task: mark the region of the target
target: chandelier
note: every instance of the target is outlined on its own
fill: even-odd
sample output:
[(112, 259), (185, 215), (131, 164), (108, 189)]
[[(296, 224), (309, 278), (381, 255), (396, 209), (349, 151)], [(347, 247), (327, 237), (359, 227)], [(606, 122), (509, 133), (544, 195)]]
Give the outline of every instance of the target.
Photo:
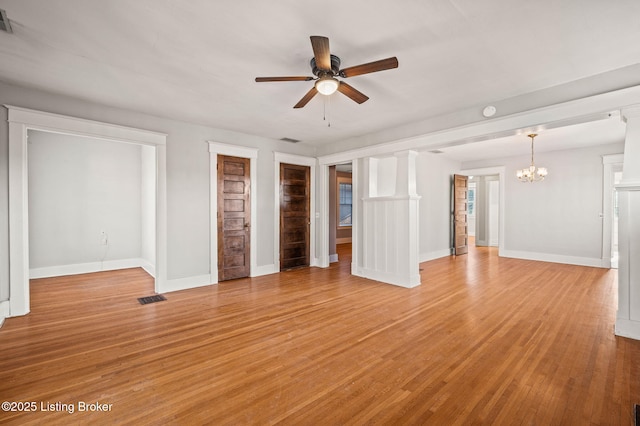
[(536, 168), (534, 164), (534, 139), (538, 134), (530, 134), (526, 136), (531, 137), (531, 163), (529, 167), (521, 169), (517, 171), (517, 178), (522, 182), (531, 182), (542, 181), (547, 175), (547, 169), (543, 167)]

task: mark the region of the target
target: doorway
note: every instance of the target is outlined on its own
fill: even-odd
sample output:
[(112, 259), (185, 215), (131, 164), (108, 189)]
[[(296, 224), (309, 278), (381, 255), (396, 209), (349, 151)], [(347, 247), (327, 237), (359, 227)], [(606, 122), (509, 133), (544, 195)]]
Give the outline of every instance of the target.
[(619, 203), (618, 205), (619, 193), (614, 187), (622, 181), (622, 171), (621, 167), (615, 167), (612, 171), (613, 177), (612, 199), (613, 207), (612, 217), (611, 244), (611, 268), (617, 269), (619, 261), (619, 235), (618, 231), (619, 217)]
[(310, 227), (311, 223), (310, 212), (310, 166), (280, 163), (280, 221), (280, 271), (296, 268), (310, 266)]
[(18, 107), (8, 106), (9, 138), (9, 219), (10, 223), (9, 236), (9, 248), (10, 268), (9, 275), (10, 295), (9, 306), (10, 316), (26, 315), (30, 309), (29, 284), (29, 254), (28, 229), (29, 225), (27, 205), (28, 195), (28, 183), (27, 138), (29, 130), (39, 130), (95, 138), (109, 141), (134, 143), (151, 147), (155, 151), (156, 193), (155, 207), (156, 211), (156, 239), (155, 292), (164, 292), (166, 283), (166, 196), (166, 135), (150, 131), (33, 110)]
[(620, 183), (622, 179), (623, 154), (603, 155), (603, 186), (602, 211), (601, 215), (602, 221), (602, 253), (601, 260), (603, 268), (618, 268), (618, 193), (616, 190), (615, 185)]
[(475, 214), (474, 245), (479, 246), (498, 247), (498, 254), (505, 253), (504, 245), (505, 235), (505, 204), (506, 195), (504, 190), (505, 180), (505, 166), (492, 167), (462, 170), (460, 173), (470, 177), (469, 181), (475, 183), (473, 210)]
[(485, 175), (481, 176), (474, 176), (473, 180), (475, 184), (474, 199), (474, 233), (476, 246), (488, 246), (495, 247), (499, 245), (499, 235), (500, 211), (499, 206), (501, 197), (499, 179), (499, 175)]
[(29, 130), (28, 153), (29, 277), (33, 279), (141, 267), (151, 276), (155, 276), (156, 190), (155, 150), (148, 146), (76, 136), (61, 133)]
[(351, 258), (351, 249), (352, 245), (354, 220), (353, 209), (353, 173), (352, 162), (329, 166), (329, 186), (328, 190), (329, 196), (328, 202), (329, 206), (328, 210), (329, 220), (329, 263), (341, 261), (347, 251), (349, 252), (349, 258)]

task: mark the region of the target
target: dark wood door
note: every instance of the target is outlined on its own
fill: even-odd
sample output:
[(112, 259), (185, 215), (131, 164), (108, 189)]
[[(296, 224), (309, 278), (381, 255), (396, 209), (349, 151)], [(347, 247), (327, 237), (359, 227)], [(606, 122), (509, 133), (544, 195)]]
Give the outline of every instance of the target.
[(310, 220), (310, 168), (306, 166), (301, 166), (281, 163), (280, 170), (280, 269), (283, 270), (300, 267), (309, 266), (310, 252), (309, 248)]
[(219, 281), (248, 277), (250, 273), (250, 173), (250, 159), (218, 155), (217, 170), (218, 192), (217, 196), (218, 200), (217, 224), (218, 230), (218, 277)]
[(454, 230), (454, 255), (460, 255), (468, 252), (468, 225), (467, 214), (468, 192), (468, 176), (454, 175), (453, 189), (454, 195), (454, 206), (453, 210)]

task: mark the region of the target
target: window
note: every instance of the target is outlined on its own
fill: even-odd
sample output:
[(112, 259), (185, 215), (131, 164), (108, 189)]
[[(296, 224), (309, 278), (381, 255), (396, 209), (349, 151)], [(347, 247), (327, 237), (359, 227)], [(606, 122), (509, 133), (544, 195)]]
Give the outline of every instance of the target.
[(476, 184), (474, 183), (470, 183), (468, 189), (467, 202), (468, 200), (468, 215), (471, 217), (475, 217), (475, 196)]
[(339, 227), (350, 226), (352, 225), (352, 183), (345, 180), (339, 179), (338, 182), (338, 190), (339, 210), (338, 225)]

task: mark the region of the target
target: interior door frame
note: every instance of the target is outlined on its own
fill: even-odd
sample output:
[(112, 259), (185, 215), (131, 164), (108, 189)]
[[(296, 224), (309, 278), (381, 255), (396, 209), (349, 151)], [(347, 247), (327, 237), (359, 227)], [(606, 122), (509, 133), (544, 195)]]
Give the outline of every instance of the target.
[(257, 199), (258, 195), (257, 176), (257, 167), (258, 149), (233, 145), (212, 141), (207, 141), (209, 146), (210, 166), (210, 258), (209, 272), (211, 285), (219, 282), (218, 265), (218, 231), (217, 227), (218, 195), (218, 187), (217, 160), (219, 155), (247, 158), (250, 160), (250, 216), (251, 220), (250, 241), (250, 278), (262, 274), (258, 272), (257, 261), (257, 254), (256, 250), (257, 244), (258, 225), (257, 218)]
[[(218, 238), (217, 244), (218, 250), (218, 280), (230, 280), (249, 277), (251, 273), (250, 261), (251, 247), (250, 239), (252, 230), (251, 215), (251, 174), (250, 159), (241, 157), (229, 156), (218, 154), (218, 162), (216, 167), (218, 187), (217, 197), (218, 199), (218, 209), (216, 213)], [(233, 215), (239, 212), (235, 211), (226, 211), (223, 203), (227, 200), (231, 200), (235, 201), (239, 200), (243, 201), (242, 217), (243, 225), (241, 230), (244, 243), (243, 248), (243, 269), (239, 276), (234, 276), (230, 279), (229, 275), (236, 275), (230, 271), (226, 272), (225, 259), (227, 255), (225, 238), (230, 237), (238, 237), (238, 229), (229, 229), (225, 230), (225, 222), (229, 219), (239, 219)], [(220, 166), (221, 159), (224, 162), (238, 163), (241, 162), (243, 166), (242, 180), (235, 180), (238, 175), (229, 174), (225, 173), (225, 165)], [(225, 193), (225, 184), (228, 180), (242, 183), (243, 190), (240, 198), (238, 193), (233, 192)], [(245, 209), (248, 203), (249, 209)], [(219, 187), (221, 182), (223, 187)], [(249, 239), (246, 238), (248, 232)]]
[(353, 157), (349, 153), (332, 156), (318, 158), (319, 166), (319, 195), (321, 202), (318, 207), (321, 219), (318, 220), (319, 232), (318, 266), (323, 267), (330, 267), (329, 239), (329, 217), (332, 213), (329, 208), (329, 167), (335, 165), (349, 163), (352, 165), (352, 218), (353, 222), (352, 229), (352, 252), (351, 275), (359, 275), (358, 271), (361, 262), (359, 261), (360, 251), (359, 239), (361, 234), (360, 227), (361, 192), (359, 176), (359, 159)]
[[(456, 256), (467, 254), (469, 245), (468, 236), (468, 186), (469, 176), (467, 175), (455, 173), (452, 178), (452, 191), (451, 189), (452, 200), (452, 254)], [(458, 181), (460, 180), (464, 182), (464, 222), (463, 222), (465, 230), (464, 234), (465, 240), (465, 244), (462, 246), (458, 246), (458, 234), (457, 229), (459, 224), (458, 217), (458, 188)]]
[(506, 194), (505, 186), (506, 184), (506, 166), (498, 166), (493, 167), (459, 170), (458, 174), (470, 176), (474, 176), (499, 175), (499, 216), (498, 233), (499, 231), (498, 240), (498, 256), (505, 253), (505, 216)]
[(316, 170), (317, 160), (316, 158), (278, 152), (274, 152), (274, 232), (273, 236), (274, 246), (274, 260), (273, 264), (274, 272), (280, 272), (280, 167), (281, 163), (303, 166), (308, 166), (310, 169), (310, 229), (309, 266), (318, 266), (316, 246), (316, 220), (319, 215), (316, 211)]
[[(279, 185), (280, 199), (280, 207), (279, 211), (280, 215), (280, 263), (278, 266), (280, 272), (297, 268), (306, 267), (310, 266), (310, 221), (311, 217), (310, 202), (310, 167), (297, 165), (288, 163), (280, 163)], [(283, 216), (297, 217), (296, 212), (291, 210), (285, 211), (283, 208), (287, 196), (285, 186), (289, 180), (285, 178), (286, 170), (303, 171), (305, 175), (304, 182), (305, 196), (304, 194), (305, 206), (304, 217), (306, 222), (305, 229), (304, 245), (305, 251), (304, 257), (306, 260), (305, 264), (301, 265), (283, 266), (283, 255), (286, 250), (285, 247), (286, 243), (282, 241), (288, 224), (283, 222)], [(290, 196), (294, 196), (298, 194), (290, 194)], [(300, 179), (291, 179), (295, 181)]]
[(151, 146), (155, 148), (156, 166), (156, 227), (155, 292), (160, 293), (165, 290), (167, 279), (167, 242), (166, 165), (166, 134), (141, 129), (35, 110), (9, 105), (4, 105), (8, 110), (9, 134), (9, 297), (9, 316), (13, 317), (27, 314), (30, 310), (29, 257), (28, 180), (28, 130), (34, 130), (66, 134), (109, 141)]
[(613, 173), (622, 169), (624, 158), (624, 154), (615, 154), (611, 155), (602, 155), (603, 171), (603, 198), (602, 217), (603, 221), (602, 238), (602, 253), (601, 257), (602, 267), (610, 269), (612, 267), (611, 260), (612, 253), (613, 221), (613, 198), (614, 188)]

